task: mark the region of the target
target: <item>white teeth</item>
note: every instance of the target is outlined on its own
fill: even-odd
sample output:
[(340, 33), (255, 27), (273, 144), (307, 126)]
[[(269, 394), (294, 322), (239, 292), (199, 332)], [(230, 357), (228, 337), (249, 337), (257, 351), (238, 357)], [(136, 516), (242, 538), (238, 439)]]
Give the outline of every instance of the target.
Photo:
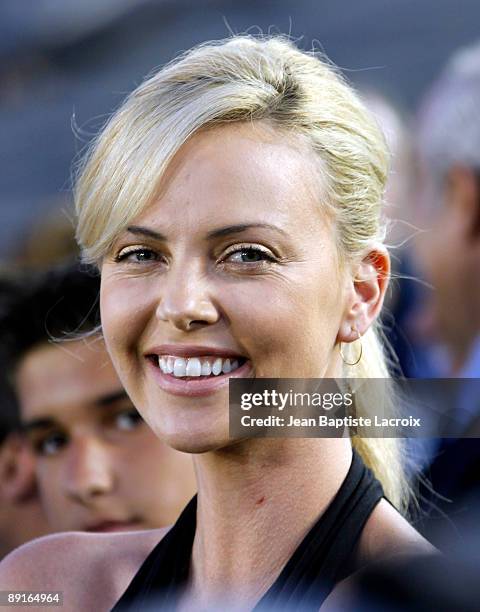
[(222, 360), (221, 358), (217, 358), (214, 362), (212, 366), (212, 374), (214, 374), (216, 376), (220, 374), (222, 370)]
[(170, 374), (176, 377), (195, 377), (227, 374), (235, 370), (239, 367), (239, 361), (227, 358), (199, 357), (184, 358), (162, 355), (158, 357), (158, 365), (162, 372), (166, 374)]
[(208, 361), (206, 361), (202, 363), (201, 370), (201, 375), (204, 376), (210, 376), (212, 372), (212, 368), (210, 362)]
[(201, 375), (201, 370), (202, 368), (200, 360), (197, 358), (189, 358), (188, 361), (186, 368), (186, 376), (197, 377)]
[(174, 364), (173, 371), (174, 376), (178, 377), (182, 377), (186, 376), (186, 370), (187, 364), (186, 359), (177, 357), (175, 360)]

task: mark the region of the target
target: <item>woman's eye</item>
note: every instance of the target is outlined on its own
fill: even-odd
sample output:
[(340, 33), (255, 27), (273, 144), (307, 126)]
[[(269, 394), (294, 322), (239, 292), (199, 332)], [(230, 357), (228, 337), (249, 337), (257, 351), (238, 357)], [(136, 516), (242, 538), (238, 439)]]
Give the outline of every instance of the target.
[(227, 256), (226, 261), (236, 263), (257, 263), (263, 261), (274, 261), (274, 258), (268, 253), (262, 249), (251, 247), (244, 247), (232, 252)]
[(150, 249), (146, 248), (137, 248), (133, 249), (126, 249), (122, 251), (117, 255), (115, 259), (117, 262), (124, 261), (128, 261), (134, 263), (138, 263), (156, 261), (160, 260), (162, 258), (156, 252)]
[(62, 448), (66, 445), (67, 441), (67, 437), (65, 434), (58, 432), (54, 432), (38, 440), (34, 443), (35, 453), (41, 456), (52, 456), (58, 454)]
[(136, 409), (130, 409), (125, 411), (117, 413), (114, 420), (115, 425), (117, 429), (124, 431), (129, 431), (134, 429), (144, 422), (141, 416)]

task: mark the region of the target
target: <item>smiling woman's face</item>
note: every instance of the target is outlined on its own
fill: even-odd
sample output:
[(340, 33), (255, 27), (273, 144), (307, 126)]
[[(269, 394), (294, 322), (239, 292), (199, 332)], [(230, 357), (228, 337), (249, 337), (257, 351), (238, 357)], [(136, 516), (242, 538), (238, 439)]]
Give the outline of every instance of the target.
[(108, 348), (124, 386), (146, 420), (161, 438), (180, 450), (196, 452), (225, 446), (228, 442), (228, 376), (285, 377), (319, 377), (340, 375), (336, 340), (349, 296), (347, 278), (341, 274), (333, 224), (321, 205), (322, 191), (308, 146), (297, 146), (265, 125), (233, 124), (197, 133), (178, 153), (169, 168), (156, 201), (130, 224), (103, 261), (101, 297), (102, 325)]

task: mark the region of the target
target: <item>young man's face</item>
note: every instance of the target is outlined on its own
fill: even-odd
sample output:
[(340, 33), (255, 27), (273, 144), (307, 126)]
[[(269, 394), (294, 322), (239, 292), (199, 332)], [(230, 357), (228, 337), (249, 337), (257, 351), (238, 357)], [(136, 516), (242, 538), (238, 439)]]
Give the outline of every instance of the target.
[(116, 531), (159, 527), (172, 523), (195, 490), (191, 457), (173, 450), (159, 441), (141, 418), (123, 389), (112, 366), (102, 340), (98, 338), (42, 345), (28, 352), (21, 361), (16, 373), (16, 386), (24, 427), (37, 459), (36, 471), (40, 493), (48, 519), (54, 530)]

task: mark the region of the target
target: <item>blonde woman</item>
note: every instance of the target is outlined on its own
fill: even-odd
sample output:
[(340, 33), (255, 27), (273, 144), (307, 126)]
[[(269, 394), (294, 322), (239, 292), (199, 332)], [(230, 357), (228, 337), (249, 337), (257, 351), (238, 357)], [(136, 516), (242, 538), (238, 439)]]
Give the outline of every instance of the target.
[(102, 328), (111, 357), (128, 394), (157, 435), (175, 449), (194, 454), (198, 493), (171, 530), (117, 535), (70, 534), (48, 538), (23, 548), (5, 562), (1, 589), (63, 589), (66, 610), (126, 610), (174, 608), (184, 610), (303, 606), (318, 609), (340, 581), (367, 563), (398, 552), (427, 551), (431, 548), (396, 510), (406, 508), (406, 489), (397, 441), (389, 439), (230, 439), (228, 433), (228, 381), (230, 377), (387, 377), (388, 371), (374, 325), (383, 304), (390, 268), (381, 215), (382, 195), (387, 172), (387, 156), (382, 135), (352, 90), (326, 61), (300, 51), (284, 38), (236, 37), (194, 48), (152, 76), (129, 96), (96, 140), (79, 173), (76, 191), (78, 238), (86, 261), (97, 263), (102, 275), (101, 296)]

